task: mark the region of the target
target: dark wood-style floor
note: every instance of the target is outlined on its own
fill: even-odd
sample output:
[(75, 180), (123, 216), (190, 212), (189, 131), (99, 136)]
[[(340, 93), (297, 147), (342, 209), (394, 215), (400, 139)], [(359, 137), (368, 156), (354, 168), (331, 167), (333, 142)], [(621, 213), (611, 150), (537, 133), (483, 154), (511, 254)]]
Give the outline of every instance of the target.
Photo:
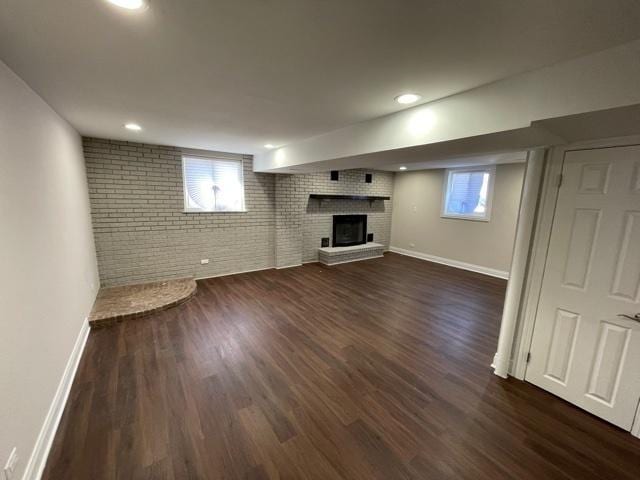
[(505, 281), (393, 254), (381, 259), (327, 267), (314, 264), (279, 271), (273, 270), (200, 281), (197, 295), (188, 303), (146, 318), (91, 332), (46, 469), (45, 479), (355, 479), (489, 479), (598, 478), (615, 479), (640, 478), (640, 440), (527, 383), (495, 377), (489, 367), (496, 345)]

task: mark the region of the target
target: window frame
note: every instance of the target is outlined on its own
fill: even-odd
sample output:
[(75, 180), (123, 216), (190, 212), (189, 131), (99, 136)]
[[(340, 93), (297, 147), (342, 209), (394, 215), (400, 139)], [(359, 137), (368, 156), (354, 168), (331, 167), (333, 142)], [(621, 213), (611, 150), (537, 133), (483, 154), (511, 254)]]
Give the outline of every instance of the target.
[[(243, 213), (247, 213), (246, 204), (246, 194), (244, 178), (244, 162), (243, 158), (212, 154), (194, 153), (186, 151), (181, 152), (183, 195), (183, 213), (190, 214), (194, 213), (213, 214)], [(189, 207), (188, 203), (186, 165), (185, 158), (197, 158), (212, 161), (230, 161), (240, 163), (240, 180), (242, 191), (242, 208), (238, 210), (205, 210), (193, 207)]]
[[(484, 165), (482, 166), (470, 167), (450, 168), (445, 170), (442, 196), (441, 207), (441, 218), (485, 222), (489, 222), (491, 218), (494, 192), (496, 170), (495, 165)], [(446, 211), (453, 174), (458, 173), (478, 173), (476, 172), (489, 173), (489, 181), (487, 187), (486, 210), (482, 216), (478, 215), (461, 214), (451, 213)]]

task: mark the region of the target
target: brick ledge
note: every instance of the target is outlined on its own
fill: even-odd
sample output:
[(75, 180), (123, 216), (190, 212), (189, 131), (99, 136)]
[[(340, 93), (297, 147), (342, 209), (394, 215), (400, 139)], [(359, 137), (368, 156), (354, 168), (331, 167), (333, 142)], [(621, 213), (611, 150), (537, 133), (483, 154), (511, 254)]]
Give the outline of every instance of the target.
[(142, 317), (152, 313), (176, 306), (188, 300), (196, 293), (197, 285), (193, 278), (184, 278), (180, 279), (131, 285), (101, 288), (95, 302), (89, 318), (89, 325), (93, 328), (109, 326), (123, 321)]

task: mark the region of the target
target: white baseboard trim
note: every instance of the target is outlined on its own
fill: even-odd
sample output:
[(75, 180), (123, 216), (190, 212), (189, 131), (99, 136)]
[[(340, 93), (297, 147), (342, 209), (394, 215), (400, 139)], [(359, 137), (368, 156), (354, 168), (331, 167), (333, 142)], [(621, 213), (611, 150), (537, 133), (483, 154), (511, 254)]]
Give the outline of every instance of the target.
[(293, 264), (284, 266), (280, 266), (274, 267), (277, 269), (285, 269), (289, 268), (298, 267), (304, 265), (301, 263), (297, 263), (299, 264)]
[(502, 375), (495, 372), (496, 365), (500, 364), (500, 357), (498, 352), (497, 351), (494, 355), (493, 360), (490, 366), (493, 370), (493, 373), (498, 376), (505, 379), (508, 378), (508, 375)]
[(250, 273), (259, 271), (268, 270), (276, 268), (275, 266), (269, 266), (267, 267), (263, 267), (255, 269), (245, 270), (233, 272), (217, 274), (208, 276), (196, 277), (193, 279), (198, 280), (202, 280), (221, 277), (241, 274), (246, 273)]
[(509, 279), (509, 272), (497, 270), (482, 266), (459, 261), (445, 258), (423, 253), (391, 246), (389, 251), (403, 255), (404, 255), (449, 266), (479, 273), (494, 277), (505, 279)]
[(640, 438), (640, 403), (637, 408), (635, 417), (634, 421), (632, 425), (631, 432), (632, 435), (638, 438)]
[(37, 439), (23, 475), (22, 480), (39, 480), (44, 470), (51, 446), (61, 419), (80, 360), (86, 344), (90, 329), (87, 317), (83, 322), (72, 351), (42, 427)]

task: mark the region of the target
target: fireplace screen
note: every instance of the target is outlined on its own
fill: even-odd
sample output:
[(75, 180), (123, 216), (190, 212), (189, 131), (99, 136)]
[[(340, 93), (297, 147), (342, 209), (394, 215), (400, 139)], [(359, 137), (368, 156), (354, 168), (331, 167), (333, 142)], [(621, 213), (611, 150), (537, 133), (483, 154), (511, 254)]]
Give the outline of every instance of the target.
[(333, 215), (333, 247), (344, 246), (352, 246), (366, 243), (367, 221), (367, 215)]

